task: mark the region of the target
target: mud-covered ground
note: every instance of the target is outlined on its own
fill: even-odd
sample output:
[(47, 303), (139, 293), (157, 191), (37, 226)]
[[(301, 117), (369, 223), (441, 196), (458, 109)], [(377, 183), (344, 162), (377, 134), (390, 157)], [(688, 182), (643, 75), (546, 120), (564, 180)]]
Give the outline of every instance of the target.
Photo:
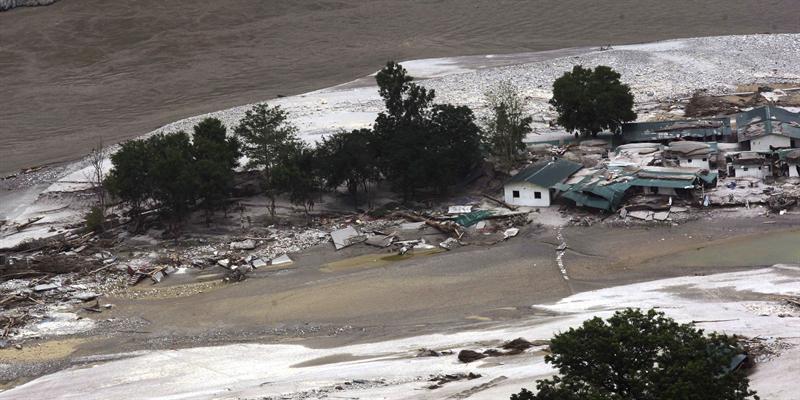
[[(636, 282), (747, 269), (779, 263), (796, 263), (800, 259), (798, 222), (800, 214), (767, 217), (755, 212), (717, 210), (699, 214), (697, 219), (676, 225), (633, 224), (551, 227), (528, 224), (518, 236), (492, 246), (470, 245), (453, 251), (398, 258), (384, 250), (360, 244), (336, 252), (329, 243), (292, 255), (295, 264), (286, 267), (254, 271), (245, 282), (222, 284), (223, 269), (215, 268), (171, 276), (156, 286), (148, 283), (100, 297), (100, 303), (114, 305), (101, 313), (84, 312), (77, 306), (77, 314), (96, 321), (93, 330), (80, 334), (25, 340), (21, 350), (10, 346), (0, 351), (0, 374), (8, 386), (72, 365), (91, 363), (119, 353), (237, 343), (298, 343), (317, 348), (381, 341), (424, 334), (458, 332), (468, 329), (484, 329), (501, 324), (548, 315), (530, 305), (555, 302), (572, 294)], [(567, 247), (562, 259), (565, 271), (561, 271), (556, 261), (559, 233)]]

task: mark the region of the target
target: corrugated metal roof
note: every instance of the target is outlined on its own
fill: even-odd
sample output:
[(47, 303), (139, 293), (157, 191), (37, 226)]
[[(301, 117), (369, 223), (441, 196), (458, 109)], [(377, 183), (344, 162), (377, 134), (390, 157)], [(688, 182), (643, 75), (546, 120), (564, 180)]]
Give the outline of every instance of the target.
[(731, 127), (729, 118), (714, 118), (710, 119), (688, 120), (659, 121), (651, 122), (636, 122), (623, 124), (622, 129), (622, 137), (624, 142), (638, 142), (671, 140), (688, 137), (699, 138), (707, 138), (719, 135), (725, 136), (729, 136), (733, 134)]
[(786, 136), (791, 138), (800, 139), (800, 113), (794, 113), (778, 107), (768, 106), (763, 106), (736, 115), (738, 138), (738, 142), (748, 141), (758, 137), (770, 135), (777, 135)]
[(544, 161), (537, 163), (525, 168), (509, 179), (508, 183), (528, 182), (545, 188), (549, 188), (554, 185), (564, 180), (582, 168), (581, 164), (562, 159), (557, 159), (553, 161)]
[(694, 184), (695, 178), (685, 179), (654, 179), (638, 178), (630, 181), (631, 186), (636, 186), (676, 188), (679, 189), (690, 189), (694, 188)]

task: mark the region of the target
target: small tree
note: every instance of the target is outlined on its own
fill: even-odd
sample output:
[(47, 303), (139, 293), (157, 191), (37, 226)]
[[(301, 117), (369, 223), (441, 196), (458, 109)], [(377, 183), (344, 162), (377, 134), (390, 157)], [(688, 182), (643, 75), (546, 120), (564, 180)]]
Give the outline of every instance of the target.
[(90, 229), (96, 232), (102, 232), (105, 228), (106, 199), (105, 176), (104, 164), (109, 152), (103, 146), (102, 139), (98, 139), (96, 145), (91, 151), (88, 158), (90, 168), (87, 174), (86, 178), (89, 182), (95, 195), (96, 204), (92, 209), (90, 213), (93, 217), (94, 227)]
[(485, 94), (485, 101), (490, 112), (488, 116), (484, 118), (485, 134), (484, 139), (502, 168), (510, 171), (517, 159), (520, 151), (525, 149), (524, 140), (525, 136), (532, 131), (531, 127), (532, 117), (524, 115), (525, 100), (517, 88), (507, 81), (501, 83), (496, 87)]
[(730, 400), (759, 399), (748, 387), (749, 381), (741, 370), (731, 370), (731, 363), (734, 357), (742, 352), (734, 338), (713, 333), (708, 335), (688, 324), (680, 324), (652, 309), (645, 313), (638, 310), (628, 309), (616, 313), (606, 321), (596, 317), (584, 322), (582, 326), (556, 335), (550, 343), (551, 354), (545, 357), (545, 361), (554, 365), (559, 371), (559, 377), (538, 381), (536, 395), (524, 388), (520, 393), (510, 396), (512, 400), (664, 400), (671, 399), (702, 400), (709, 399)]
[(360, 189), (367, 195), (369, 182), (377, 180), (379, 176), (375, 150), (375, 136), (371, 130), (367, 129), (337, 132), (323, 139), (317, 150), (320, 164), (324, 166), (319, 172), (328, 188), (334, 190), (344, 184), (353, 199), (354, 205), (357, 209), (359, 202), (358, 194)]
[(247, 168), (262, 169), (262, 186), (267, 196), (270, 200), (269, 211), (271, 216), (275, 217), (275, 201), (279, 190), (272, 184), (276, 181), (271, 176), (273, 170), (280, 160), (286, 159), (289, 153), (295, 149), (299, 140), (297, 136), (297, 128), (288, 121), (288, 114), (278, 106), (269, 107), (266, 103), (255, 105), (252, 109), (248, 110), (235, 131), (242, 140), (243, 152), (248, 158)]
[(202, 199), (200, 206), (205, 212), (208, 224), (214, 212), (224, 206), (232, 191), (234, 182), (234, 169), (238, 164), (238, 160), (241, 155), (240, 150), (240, 143), (236, 137), (226, 137), (227, 130), (220, 120), (213, 118), (207, 118), (199, 123), (194, 127), (193, 140), (193, 149), (198, 177), (197, 195)]
[(595, 135), (604, 130), (610, 130), (616, 132), (624, 122), (635, 120), (637, 115), (633, 110), (634, 99), (629, 87), (620, 81), (620, 74), (606, 66), (597, 66), (594, 70), (578, 65), (555, 81), (553, 85), (553, 97), (550, 101), (558, 113), (558, 123), (569, 131), (586, 135)]

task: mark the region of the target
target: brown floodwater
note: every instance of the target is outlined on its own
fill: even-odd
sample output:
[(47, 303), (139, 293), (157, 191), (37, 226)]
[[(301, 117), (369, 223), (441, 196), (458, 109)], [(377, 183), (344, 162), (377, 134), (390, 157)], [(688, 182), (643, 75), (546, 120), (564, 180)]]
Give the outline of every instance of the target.
[(97, 142), (112, 143), (140, 135), (169, 122), (197, 114), (342, 83), (377, 70), (387, 60), (475, 54), (523, 52), (580, 46), (641, 42), (680, 37), (773, 32), (796, 32), (800, 27), (800, 3), (795, 0), (669, 0), (539, 0), (434, 0), (416, 1), (310, 0), (288, 1), (267, 0), (185, 1), (142, 0), (134, 1), (63, 0), (49, 7), (19, 8), (0, 15), (0, 175), (28, 166), (71, 160), (88, 152)]

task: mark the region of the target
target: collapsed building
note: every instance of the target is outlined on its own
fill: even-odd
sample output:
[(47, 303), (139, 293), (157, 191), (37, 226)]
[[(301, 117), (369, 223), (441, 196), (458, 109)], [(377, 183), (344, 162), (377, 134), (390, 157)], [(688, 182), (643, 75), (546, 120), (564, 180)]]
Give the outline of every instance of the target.
[[(758, 189), (760, 181), (774, 182), (778, 177), (800, 178), (800, 127), (800, 114), (772, 106), (764, 106), (729, 117), (676, 121), (625, 123), (618, 134), (607, 136), (608, 141), (594, 139), (557, 148), (542, 148), (551, 154), (581, 163), (584, 168), (562, 175), (559, 179), (547, 182), (547, 206), (553, 199), (562, 198), (578, 206), (608, 211), (614, 211), (646, 198), (665, 198), (698, 203), (709, 204), (708, 193), (714, 191), (718, 181), (725, 179), (725, 186)], [(726, 205), (737, 201), (733, 190)], [(521, 204), (512, 197), (506, 199), (511, 204)], [(530, 201), (523, 205), (535, 205)], [(607, 150), (610, 143), (613, 150)]]

